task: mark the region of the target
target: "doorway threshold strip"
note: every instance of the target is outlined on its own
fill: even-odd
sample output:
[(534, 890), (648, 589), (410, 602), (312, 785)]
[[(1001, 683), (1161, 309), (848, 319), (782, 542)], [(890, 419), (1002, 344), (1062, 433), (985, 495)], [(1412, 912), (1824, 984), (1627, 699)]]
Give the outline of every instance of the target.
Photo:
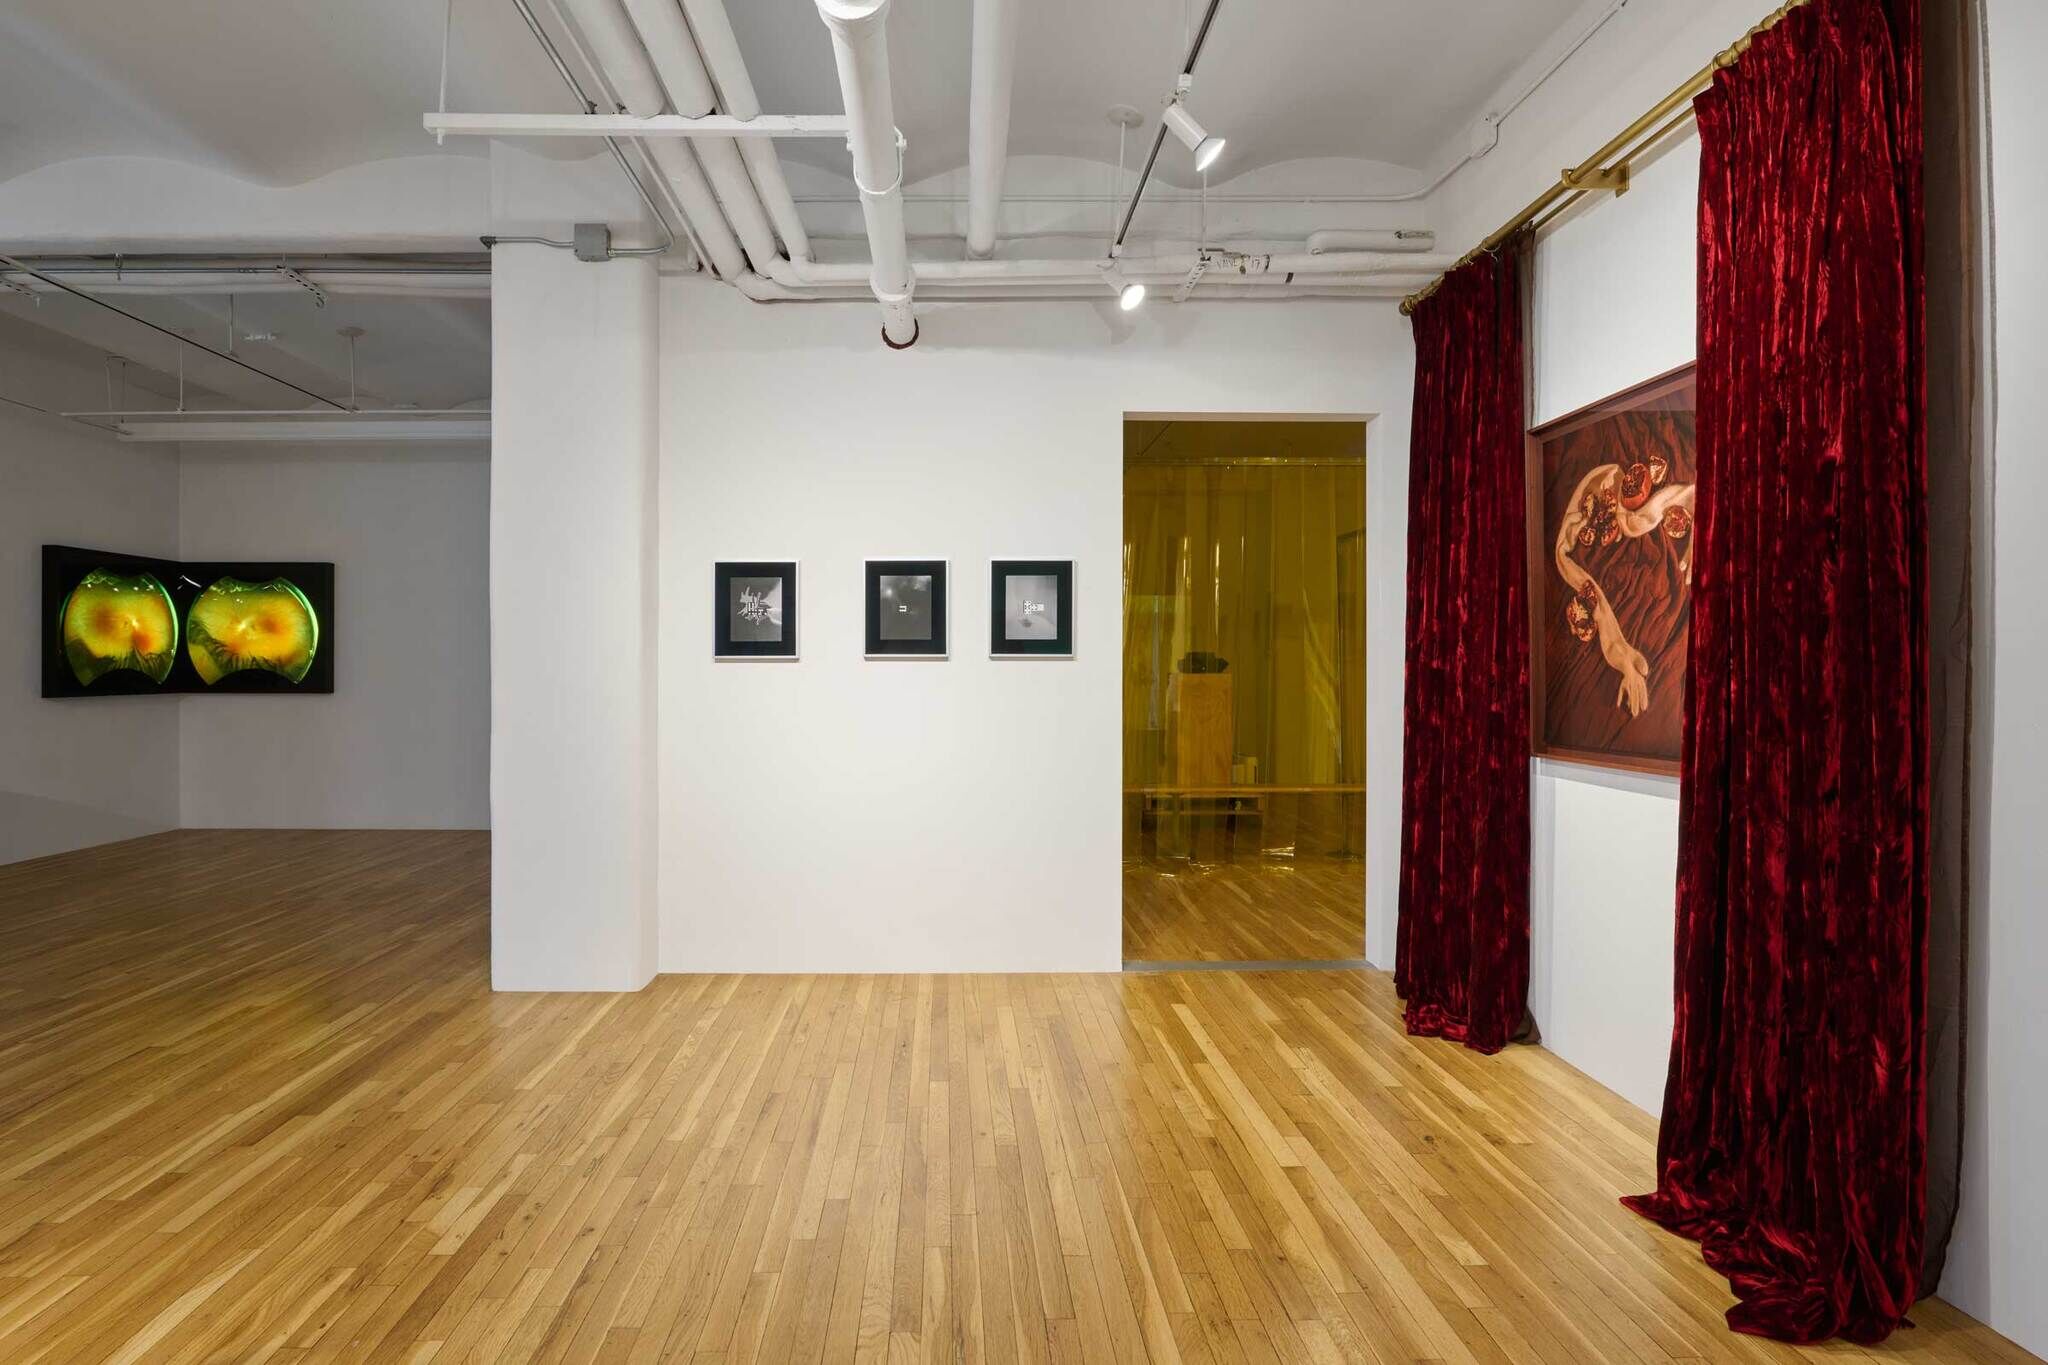
[(1158, 961), (1128, 960), (1122, 964), (1125, 973), (1154, 973), (1210, 971), (1246, 972), (1269, 971), (1308, 971), (1367, 970), (1371, 965), (1365, 958), (1309, 960), (1214, 960)]

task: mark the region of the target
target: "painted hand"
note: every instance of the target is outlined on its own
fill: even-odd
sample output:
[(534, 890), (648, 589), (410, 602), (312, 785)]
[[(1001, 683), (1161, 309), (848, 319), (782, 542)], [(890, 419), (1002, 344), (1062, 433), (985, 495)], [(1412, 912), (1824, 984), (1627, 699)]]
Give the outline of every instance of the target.
[(1631, 716), (1639, 716), (1648, 706), (1648, 663), (1646, 657), (1632, 646), (1623, 643), (1620, 647), (1621, 657), (1615, 662), (1621, 674), (1621, 682), (1617, 697), (1617, 705), (1625, 705)]

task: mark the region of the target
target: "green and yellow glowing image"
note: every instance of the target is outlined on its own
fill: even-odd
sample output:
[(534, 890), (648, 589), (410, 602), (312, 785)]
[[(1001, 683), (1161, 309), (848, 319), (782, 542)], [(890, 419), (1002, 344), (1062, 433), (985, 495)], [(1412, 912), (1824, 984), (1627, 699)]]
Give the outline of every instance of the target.
[(205, 589), (191, 605), (186, 618), (187, 654), (202, 681), (211, 686), (233, 672), (259, 670), (279, 674), (295, 683), (303, 680), (311, 668), (319, 643), (319, 619), (300, 588), (283, 577), (257, 584), (226, 576)]
[(100, 567), (86, 574), (67, 596), (59, 612), (60, 637), (66, 660), (79, 686), (88, 686), (109, 672), (125, 669), (140, 672), (162, 685), (175, 661), (178, 636), (176, 615), (170, 595), (161, 582), (148, 572), (124, 576)]

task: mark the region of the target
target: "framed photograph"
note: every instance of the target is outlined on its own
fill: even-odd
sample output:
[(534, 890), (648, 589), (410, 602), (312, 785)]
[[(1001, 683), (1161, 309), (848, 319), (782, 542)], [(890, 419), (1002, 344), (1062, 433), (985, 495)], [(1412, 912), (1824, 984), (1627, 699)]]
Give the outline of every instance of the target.
[(1006, 560), (991, 561), (990, 580), (991, 658), (1048, 658), (1071, 659), (1073, 655), (1073, 560)]
[(947, 561), (941, 559), (867, 560), (865, 568), (865, 655), (870, 658), (909, 658), (942, 659), (948, 655)]
[(1677, 774), (1681, 750), (1693, 563), (1697, 400), (1694, 367), (1687, 366), (1597, 402), (1533, 431), (1527, 441), (1528, 546), (1530, 563), (1532, 749), (1535, 755), (1637, 771)]
[(714, 659), (798, 659), (798, 562), (794, 561), (722, 561), (714, 563)]

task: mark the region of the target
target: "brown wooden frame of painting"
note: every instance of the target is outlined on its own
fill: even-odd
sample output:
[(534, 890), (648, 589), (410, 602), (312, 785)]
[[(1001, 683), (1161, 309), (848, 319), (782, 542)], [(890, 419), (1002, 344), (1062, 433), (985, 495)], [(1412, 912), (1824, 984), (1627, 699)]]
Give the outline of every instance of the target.
[(1546, 683), (1544, 587), (1549, 563), (1549, 542), (1544, 520), (1543, 447), (1551, 440), (1696, 383), (1696, 363), (1689, 363), (1597, 400), (1529, 431), (1525, 438), (1525, 487), (1530, 657), (1530, 735), (1532, 756), (1582, 765), (1677, 777), (1681, 762), (1637, 755), (1555, 746), (1546, 743)]

